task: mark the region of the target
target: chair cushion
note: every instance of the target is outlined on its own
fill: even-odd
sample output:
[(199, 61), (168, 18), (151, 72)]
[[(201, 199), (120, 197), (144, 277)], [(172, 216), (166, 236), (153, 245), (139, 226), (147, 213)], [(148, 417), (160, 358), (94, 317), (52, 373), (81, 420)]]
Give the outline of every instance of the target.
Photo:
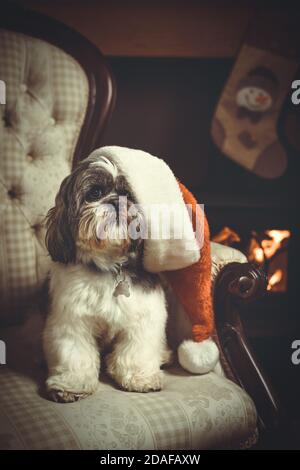
[(34, 328), (32, 324), (27, 326), (31, 333), (31, 338), (19, 327), (0, 332), (7, 345), (7, 365), (0, 366), (0, 448), (11, 449), (183, 449), (237, 448), (256, 439), (256, 412), (254, 404), (247, 394), (238, 386), (225, 378), (212, 373), (202, 376), (189, 374), (176, 365), (165, 370), (165, 386), (163, 391), (143, 394), (121, 391), (102, 373), (98, 389), (94, 395), (79, 402), (68, 404), (53, 403), (44, 398), (42, 392), (46, 371), (39, 363), (41, 355), (36, 347)]
[(63, 178), (69, 173), (74, 150), (85, 115), (88, 99), (88, 81), (82, 68), (73, 58), (61, 50), (43, 41), (10, 31), (0, 29), (0, 61), (1, 79), (6, 83), (6, 104), (0, 106), (0, 229), (1, 233), (0, 252), (0, 285), (1, 307), (0, 316), (10, 315), (27, 302), (41, 285), (47, 273), (49, 265), (49, 258), (44, 247), (44, 235), (43, 220), (49, 208), (53, 206), (56, 193)]
[(192, 376), (177, 368), (166, 370), (166, 383), (163, 391), (146, 394), (131, 393), (118, 390), (109, 382), (102, 381), (96, 394), (79, 402), (68, 404), (53, 403), (40, 396), (38, 384), (31, 378), (7, 369), (2, 371), (0, 375), (1, 398), (0, 405), (0, 448), (5, 449), (186, 449), (237, 448), (254, 435), (256, 428), (256, 415), (255, 408), (248, 395), (232, 382), (213, 373), (201, 376)]

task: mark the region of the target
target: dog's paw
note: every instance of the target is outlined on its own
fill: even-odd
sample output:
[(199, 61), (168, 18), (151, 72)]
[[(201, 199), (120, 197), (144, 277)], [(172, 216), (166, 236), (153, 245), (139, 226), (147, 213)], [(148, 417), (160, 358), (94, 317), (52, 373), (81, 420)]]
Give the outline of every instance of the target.
[(57, 390), (48, 390), (48, 395), (51, 400), (56, 402), (59, 403), (70, 403), (78, 401), (89, 396), (91, 394), (85, 393), (76, 393), (67, 391)]
[(46, 384), (47, 394), (50, 399), (56, 402), (63, 403), (69, 403), (74, 402), (87, 397), (95, 392), (97, 388), (98, 384), (98, 380), (95, 379), (91, 380), (80, 381), (72, 374), (60, 374), (51, 376), (47, 379)]
[(107, 355), (106, 362), (107, 372), (121, 388), (128, 391), (146, 393), (144, 392), (158, 391), (162, 389), (164, 373), (159, 368), (159, 364), (148, 364), (146, 368), (141, 362), (137, 363), (131, 359), (131, 357), (122, 356), (112, 353)]
[(127, 391), (144, 393), (149, 392), (158, 391), (162, 389), (163, 383), (163, 374), (162, 370), (157, 372), (152, 374), (153, 375), (146, 376), (141, 373), (136, 373), (128, 374), (124, 377), (121, 377), (119, 381), (118, 381), (122, 388)]

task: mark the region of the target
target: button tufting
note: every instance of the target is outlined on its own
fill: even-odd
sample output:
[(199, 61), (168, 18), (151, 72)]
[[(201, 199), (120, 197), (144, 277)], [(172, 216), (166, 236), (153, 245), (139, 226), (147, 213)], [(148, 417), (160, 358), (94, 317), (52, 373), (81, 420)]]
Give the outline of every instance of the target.
[(33, 156), (29, 155), (27, 155), (26, 158), (27, 161), (31, 163), (34, 159)]
[(26, 84), (22, 83), (20, 86), (20, 90), (23, 92), (26, 92), (28, 88)]
[(11, 189), (9, 189), (7, 193), (9, 197), (9, 198), (14, 200), (19, 198), (20, 196), (20, 192), (17, 187), (13, 187), (15, 186), (11, 187)]
[(35, 223), (37, 224), (34, 224), (31, 226), (32, 230), (35, 234), (36, 235), (38, 236), (39, 235), (42, 228), (42, 225), (39, 223)]
[(49, 124), (53, 126), (54, 126), (56, 122), (54, 118), (50, 118), (49, 120)]

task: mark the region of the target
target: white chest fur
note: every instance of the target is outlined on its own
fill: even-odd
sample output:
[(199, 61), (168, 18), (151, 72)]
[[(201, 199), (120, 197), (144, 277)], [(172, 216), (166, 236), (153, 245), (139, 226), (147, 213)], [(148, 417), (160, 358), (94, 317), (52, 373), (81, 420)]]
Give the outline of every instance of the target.
[(77, 322), (82, 322), (94, 329), (94, 334), (101, 335), (101, 331), (104, 327), (110, 339), (121, 331), (132, 329), (138, 324), (152, 319), (156, 323), (160, 323), (157, 318), (162, 316), (166, 320), (166, 309), (163, 289), (159, 286), (154, 289), (145, 291), (140, 285), (133, 284), (128, 276), (125, 280), (129, 283), (130, 293), (129, 298), (123, 295), (115, 296), (114, 292), (117, 284), (116, 276), (110, 272), (97, 272), (81, 265), (63, 265), (59, 263), (55, 263), (52, 270), (50, 288), (52, 303), (51, 315), (56, 316), (56, 321), (60, 321), (59, 317), (68, 323)]

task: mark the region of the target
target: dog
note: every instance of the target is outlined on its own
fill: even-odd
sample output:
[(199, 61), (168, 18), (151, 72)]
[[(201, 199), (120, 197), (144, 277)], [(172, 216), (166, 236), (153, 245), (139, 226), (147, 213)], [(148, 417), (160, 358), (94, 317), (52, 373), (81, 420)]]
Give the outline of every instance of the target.
[[(170, 360), (166, 337), (167, 308), (165, 293), (159, 276), (145, 271), (142, 262), (144, 241), (139, 238), (133, 239), (126, 228), (132, 219), (142, 220), (142, 215), (138, 212), (133, 216), (120, 217), (125, 212), (137, 203), (134, 193), (125, 176), (115, 162), (108, 158), (91, 155), (80, 163), (71, 174), (64, 179), (55, 200), (55, 205), (48, 213), (46, 220), (46, 245), (53, 262), (50, 277), (50, 289), (51, 305), (43, 336), (43, 343), (49, 374), (45, 384), (50, 398), (58, 402), (74, 402), (96, 392), (100, 369), (104, 361), (108, 373), (122, 389), (135, 392), (157, 391), (162, 388), (163, 376), (162, 365)], [(119, 199), (127, 201), (120, 211)]]

